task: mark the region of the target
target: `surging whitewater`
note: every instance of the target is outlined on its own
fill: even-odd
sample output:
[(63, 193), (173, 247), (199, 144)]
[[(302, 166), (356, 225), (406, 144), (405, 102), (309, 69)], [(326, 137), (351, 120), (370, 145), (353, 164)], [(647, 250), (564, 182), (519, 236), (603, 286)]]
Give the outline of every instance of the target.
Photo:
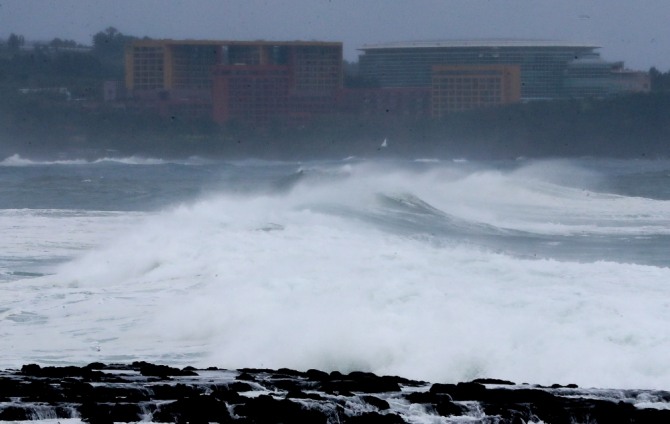
[[(0, 228), (4, 279), (0, 279), (0, 368), (15, 367), (25, 363), (60, 364), (146, 360), (164, 363), (231, 368), (252, 367), (368, 371), (445, 382), (491, 377), (544, 384), (573, 382), (585, 387), (670, 388), (670, 270), (665, 256), (670, 238), (670, 202), (664, 198), (637, 197), (604, 190), (616, 164), (553, 162), (502, 165), (440, 162), (352, 162), (293, 164), (249, 163), (206, 165), (222, 185), (209, 182), (196, 198), (158, 210), (119, 211), (7, 208), (0, 210)], [(107, 179), (134, 166), (137, 179), (175, 171), (168, 166), (188, 167), (190, 173), (203, 164), (135, 163), (29, 164), (24, 168), (57, 167), (60, 173), (104, 172)], [(667, 163), (654, 165), (652, 173), (667, 172)]]

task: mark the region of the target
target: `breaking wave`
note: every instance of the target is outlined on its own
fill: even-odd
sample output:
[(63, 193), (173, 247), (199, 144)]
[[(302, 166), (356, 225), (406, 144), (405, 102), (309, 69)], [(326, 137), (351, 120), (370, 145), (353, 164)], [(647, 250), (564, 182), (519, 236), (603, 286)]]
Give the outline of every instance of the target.
[[(542, 173), (534, 165), (511, 169), (433, 162), (399, 166), (387, 163), (292, 164), (272, 180), (283, 189), (238, 191), (226, 185), (194, 202), (143, 215), (141, 221), (128, 220), (109, 237), (41, 277), (0, 284), (1, 297), (6, 300), (0, 314), (0, 336), (10, 346), (0, 357), (1, 366), (15, 366), (28, 360), (45, 363), (144, 360), (231, 368), (252, 367), (369, 371), (435, 381), (460, 381), (481, 376), (540, 383), (575, 383), (586, 386), (667, 388), (670, 384), (670, 338), (665, 335), (670, 319), (670, 269), (666, 260), (652, 266), (630, 250), (663, 251), (670, 221), (670, 202), (596, 191), (599, 175), (554, 163), (554, 172)], [(239, 172), (255, 173), (249, 166), (239, 165)], [(62, 218), (81, 221), (81, 215)]]

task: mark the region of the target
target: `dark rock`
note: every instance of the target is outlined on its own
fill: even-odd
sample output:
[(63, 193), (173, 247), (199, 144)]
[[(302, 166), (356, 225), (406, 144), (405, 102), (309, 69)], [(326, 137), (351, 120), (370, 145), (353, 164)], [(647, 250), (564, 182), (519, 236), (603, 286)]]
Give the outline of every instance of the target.
[(295, 370), (287, 368), (280, 368), (274, 372), (273, 373), (276, 378), (282, 378), (286, 376), (291, 377), (302, 377), (306, 374), (305, 373)]
[(251, 422), (259, 424), (292, 423), (298, 423), (303, 422), (313, 424), (322, 423), (326, 424), (328, 421), (328, 416), (322, 411), (314, 409), (308, 409), (304, 408), (300, 405), (289, 400), (277, 400), (268, 395), (262, 395), (256, 398), (252, 398), (245, 404), (236, 406), (234, 410), (237, 415), (247, 418)]
[(319, 370), (313, 369), (309, 369), (305, 374), (308, 379), (315, 381), (321, 382), (329, 380), (331, 378), (329, 374), (325, 372)]
[(151, 385), (150, 389), (151, 391), (151, 398), (159, 400), (171, 400), (197, 396), (203, 393), (201, 389), (188, 385), (179, 383), (175, 385), (163, 384)]
[(73, 401), (81, 402), (84, 400), (95, 400), (94, 391), (94, 387), (90, 383), (75, 379), (65, 379), (61, 381), (60, 386), (64, 398)]
[(670, 410), (666, 409), (665, 410), (659, 409), (642, 409), (637, 411), (636, 416), (636, 422), (641, 423), (670, 423)]
[(465, 408), (445, 398), (438, 401), (433, 404), (436, 412), (441, 416), (447, 417), (452, 416), (462, 416), (466, 412)]
[(387, 401), (374, 396), (366, 395), (368, 396), (363, 396), (362, 399), (363, 400), (367, 403), (377, 408), (382, 411), (387, 410), (391, 407)]
[(292, 390), (287, 393), (286, 396), (287, 399), (308, 399), (321, 401), (326, 399), (320, 395), (316, 393), (306, 393), (302, 391), (298, 390)]
[(497, 379), (489, 378), (480, 378), (470, 381), (473, 383), (485, 384), (506, 385), (515, 385), (515, 383), (510, 381)]
[(23, 406), (17, 406), (11, 405), (0, 409), (0, 421), (22, 421), (30, 419), (29, 411)]
[(449, 384), (435, 383), (430, 387), (429, 391), (430, 393), (449, 394), (457, 389), (455, 384)]
[(227, 386), (216, 386), (211, 388), (212, 392), (211, 395), (217, 399), (225, 402), (229, 404), (240, 404), (245, 402), (247, 398), (240, 395), (237, 390), (233, 390)]
[[(495, 416), (500, 418), (502, 423), (519, 424), (524, 424), (528, 422), (537, 422), (541, 420), (531, 411), (530, 404), (500, 404), (496, 403), (494, 404), (487, 405), (484, 409), (486, 416)], [(564, 422), (561, 420), (565, 417), (554, 416), (555, 421), (549, 421), (553, 424), (558, 424)]]
[(477, 383), (458, 383), (456, 386), (456, 391), (450, 394), (454, 400), (480, 400), (484, 397), (487, 390), (485, 386), (481, 384)]
[(276, 373), (276, 371), (271, 369), (259, 368), (242, 368), (238, 370), (243, 373), (255, 374), (259, 374), (263, 373), (272, 374)]
[(29, 381), (21, 385), (18, 395), (25, 401), (36, 402), (57, 402), (65, 399), (59, 386), (50, 384), (50, 382), (45, 380), (35, 380), (33, 381)]
[(138, 404), (128, 403), (121, 403), (111, 404), (105, 403), (87, 402), (82, 405), (80, 409), (81, 417), (83, 421), (93, 423), (134, 422), (140, 421), (143, 415), (143, 411)]
[(229, 389), (239, 393), (240, 392), (246, 392), (251, 391), (254, 389), (253, 388), (250, 384), (241, 382), (235, 382), (231, 383), (227, 386)]
[(301, 390), (304, 386), (304, 381), (289, 378), (285, 378), (285, 376), (280, 376), (280, 379), (271, 379), (270, 386), (276, 389), (281, 390), (287, 391), (296, 390)]
[(320, 385), (324, 391), (336, 393), (352, 392), (375, 393), (392, 392), (400, 390), (400, 386), (396, 380), (392, 377), (379, 377), (371, 373), (355, 372), (337, 379), (331, 372), (331, 380), (324, 382)]
[(142, 361), (137, 362), (133, 362), (132, 367), (139, 370), (140, 374), (144, 376), (150, 376), (159, 377), (163, 379), (172, 376), (197, 376), (196, 372), (189, 370), (181, 370), (177, 368), (171, 367), (164, 365), (157, 365), (149, 363)]
[(426, 404), (435, 403), (439, 396), (444, 396), (450, 401), (452, 400), (450, 395), (446, 394), (442, 394), (429, 392), (413, 392), (406, 395), (405, 397), (409, 402), (414, 403)]
[(429, 391), (436, 394), (449, 394), (453, 400), (461, 401), (468, 400), (480, 400), (484, 399), (487, 389), (483, 384), (470, 382), (472, 383), (459, 383), (455, 385), (451, 384), (443, 384), (437, 383), (432, 385)]
[(553, 384), (549, 387), (554, 389), (561, 388), (567, 388), (574, 389), (578, 388), (578, 385), (574, 384), (563, 385), (557, 384)]
[(153, 414), (154, 421), (169, 422), (205, 423), (214, 422), (224, 423), (232, 421), (232, 419), (225, 403), (209, 395), (201, 395), (199, 396), (179, 399), (174, 402), (160, 405)]
[[(443, 416), (458, 416), (462, 415), (466, 412), (465, 408), (452, 402), (452, 397), (447, 393), (437, 393), (441, 388), (437, 388), (434, 392), (413, 392), (406, 395), (406, 399), (412, 403), (428, 404), (432, 406), (437, 414)], [(457, 386), (451, 385), (455, 388)]]
[(9, 379), (0, 379), (0, 398), (6, 398), (19, 396), (19, 387), (20, 383), (18, 381)]
[(27, 364), (22, 366), (21, 371), (22, 375), (38, 376), (41, 370), (40, 366), (36, 364)]
[(488, 402), (503, 403), (524, 403), (549, 404), (557, 401), (559, 399), (547, 391), (536, 389), (520, 389), (510, 390), (499, 388), (501, 389), (490, 389), (484, 392), (477, 397), (478, 400), (483, 400)]
[(572, 422), (584, 422), (590, 420), (600, 423), (616, 424), (623, 423), (630, 423), (636, 421), (632, 418), (636, 415), (637, 410), (633, 405), (622, 402), (616, 403), (608, 401), (584, 399), (579, 399), (573, 400), (567, 399), (562, 404), (564, 410), (573, 411), (571, 415), (574, 417)]
[(99, 402), (141, 402), (151, 400), (147, 390), (134, 387), (103, 386), (98, 387), (94, 387), (92, 393), (92, 398)]
[(62, 367), (41, 367), (35, 364), (29, 364), (22, 367), (21, 371), (22, 375), (38, 377), (59, 378), (73, 377), (71, 378), (81, 378), (92, 381), (100, 381), (105, 375), (99, 371), (95, 371), (91, 369), (72, 366)]
[(111, 415), (111, 409), (109, 405), (101, 404), (94, 402), (86, 402), (81, 405), (79, 411), (82, 421), (91, 423), (92, 424), (113, 424), (114, 421)]
[(94, 363), (90, 363), (84, 367), (85, 369), (92, 370), (103, 370), (107, 368), (107, 365), (103, 363), (99, 362), (92, 362)]
[[(193, 367), (180, 369), (138, 362), (131, 365), (93, 363), (83, 367), (41, 367), (35, 364), (26, 365), (19, 371), (0, 371), (0, 421), (17, 421), (30, 420), (37, 416), (64, 418), (79, 417), (89, 423), (137, 422), (151, 418), (155, 421), (185, 423), (221, 422), (239, 424), (306, 422), (313, 423), (339, 422), (344, 423), (402, 423), (404, 415), (385, 399), (424, 406), (428, 414), (436, 418), (464, 416), (482, 423), (519, 424), (530, 422), (561, 424), (580, 422), (616, 424), (623, 423), (670, 422), (670, 409), (638, 409), (633, 404), (644, 398), (659, 402), (670, 403), (670, 392), (661, 391), (625, 390), (616, 392), (617, 401), (593, 399), (593, 390), (580, 390), (575, 385), (545, 387), (524, 385), (512, 387), (502, 380), (480, 379), (468, 383), (448, 384), (433, 384), (428, 391), (423, 389), (424, 383), (392, 376), (380, 376), (365, 372), (353, 372), (346, 375), (338, 372), (326, 373), (315, 369), (302, 372), (289, 369), (271, 370), (249, 369), (242, 371), (235, 380), (228, 371), (199, 375)], [(360, 413), (360, 406), (376, 412)], [(259, 391), (274, 393), (256, 397)], [(418, 391), (405, 389), (419, 386)], [(171, 381), (160, 380), (170, 375)], [(491, 387), (484, 384), (494, 384), (501, 387)]]
[(251, 381), (255, 381), (255, 377), (249, 373), (247, 372), (241, 372), (236, 378), (236, 380)]

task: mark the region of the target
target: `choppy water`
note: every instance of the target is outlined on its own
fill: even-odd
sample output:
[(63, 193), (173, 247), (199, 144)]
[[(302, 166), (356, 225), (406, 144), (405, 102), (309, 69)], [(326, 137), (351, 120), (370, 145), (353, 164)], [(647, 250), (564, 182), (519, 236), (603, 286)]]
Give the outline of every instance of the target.
[(670, 388), (670, 161), (613, 161), (605, 160), (480, 162), (421, 160), (394, 161), (276, 162), (214, 162), (194, 158), (180, 162), (135, 158), (88, 161), (35, 162), (16, 156), (0, 160), (0, 368), (30, 363), (59, 364), (140, 360), (232, 368), (253, 367), (369, 371), (434, 381), (459, 381), (482, 376), (545, 384), (562, 383), (621, 388)]

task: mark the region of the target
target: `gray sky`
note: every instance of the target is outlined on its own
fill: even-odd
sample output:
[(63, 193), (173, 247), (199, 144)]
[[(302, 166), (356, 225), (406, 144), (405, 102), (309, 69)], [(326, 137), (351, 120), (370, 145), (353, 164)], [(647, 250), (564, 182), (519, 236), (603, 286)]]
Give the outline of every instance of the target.
[(629, 68), (646, 70), (653, 65), (663, 71), (670, 71), (670, 0), (106, 0), (0, 0), (0, 37), (6, 38), (11, 32), (22, 35), (28, 40), (49, 40), (58, 37), (90, 44), (92, 35), (112, 25), (125, 34), (158, 38), (304, 40), (343, 41), (347, 60), (357, 59), (357, 48), (364, 44), (395, 41), (434, 40), (473, 38), (533, 38), (595, 43), (602, 46), (601, 53), (606, 60), (624, 60)]

